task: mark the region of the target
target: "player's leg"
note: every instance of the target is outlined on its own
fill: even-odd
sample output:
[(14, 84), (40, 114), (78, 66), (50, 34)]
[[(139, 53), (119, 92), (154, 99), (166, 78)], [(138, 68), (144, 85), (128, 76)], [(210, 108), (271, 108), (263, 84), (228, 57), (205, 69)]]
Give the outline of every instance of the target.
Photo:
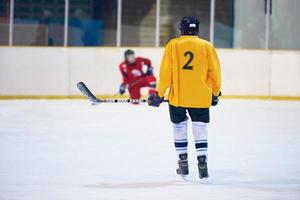
[[(129, 87), (129, 92), (131, 100), (132, 99), (140, 99), (141, 97), (141, 90), (140, 92), (141, 87), (138, 85), (136, 85), (132, 87)], [(138, 104), (138, 102), (133, 102), (133, 104)]]
[(149, 95), (150, 95), (154, 93), (155, 93), (156, 89), (156, 86), (157, 84), (155, 76), (151, 75), (147, 75), (149, 76), (146, 76), (146, 86), (150, 87), (149, 88), (149, 93), (148, 91)]
[(208, 175), (207, 160), (208, 137), (207, 127), (207, 123), (209, 123), (209, 109), (207, 108), (190, 108), (192, 109), (188, 109), (188, 111), (192, 119), (193, 135), (194, 135), (195, 145), (197, 155), (198, 165), (199, 177), (202, 178), (206, 178), (210, 175)]
[(175, 107), (171, 105), (169, 105), (170, 117), (173, 124), (174, 143), (175, 147), (178, 157), (178, 166), (177, 173), (181, 175), (186, 175), (189, 173), (188, 164), (188, 155), (187, 148), (188, 144), (187, 125), (188, 119), (186, 115), (186, 110), (185, 108)]

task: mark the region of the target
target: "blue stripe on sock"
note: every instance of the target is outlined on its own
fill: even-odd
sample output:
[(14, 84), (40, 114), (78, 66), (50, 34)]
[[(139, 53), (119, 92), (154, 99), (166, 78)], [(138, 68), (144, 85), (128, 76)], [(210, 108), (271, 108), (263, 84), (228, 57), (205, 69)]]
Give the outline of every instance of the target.
[(189, 142), (174, 142), (176, 148), (179, 147), (187, 147), (188, 143)]
[(196, 149), (203, 148), (207, 148), (208, 144), (206, 143), (196, 143), (195, 145)]

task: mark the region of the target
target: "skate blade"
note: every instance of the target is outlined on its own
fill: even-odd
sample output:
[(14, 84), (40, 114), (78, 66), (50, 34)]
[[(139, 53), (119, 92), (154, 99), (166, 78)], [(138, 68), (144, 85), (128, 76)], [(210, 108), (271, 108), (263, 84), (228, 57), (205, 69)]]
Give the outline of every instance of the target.
[(197, 176), (180, 175), (180, 177), (181, 177), (183, 181), (194, 184), (212, 184), (213, 182), (211, 178), (203, 178), (201, 179)]
[(178, 168), (176, 171), (177, 175), (182, 176), (188, 176), (189, 172), (188, 174), (182, 174)]
[(212, 184), (213, 183), (211, 178), (207, 177), (208, 178), (203, 178), (199, 179), (199, 183), (204, 184)]

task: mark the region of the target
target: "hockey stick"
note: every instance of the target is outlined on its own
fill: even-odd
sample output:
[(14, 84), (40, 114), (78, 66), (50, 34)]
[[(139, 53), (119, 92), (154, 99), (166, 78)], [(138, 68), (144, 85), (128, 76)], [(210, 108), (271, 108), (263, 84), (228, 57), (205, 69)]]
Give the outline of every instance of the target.
[[(146, 103), (149, 101), (146, 99), (100, 99), (95, 96), (88, 88), (83, 82), (79, 82), (77, 83), (77, 87), (81, 92), (82, 94), (88, 98), (91, 102), (95, 104), (104, 103)], [(168, 100), (163, 100), (163, 102), (168, 102)]]

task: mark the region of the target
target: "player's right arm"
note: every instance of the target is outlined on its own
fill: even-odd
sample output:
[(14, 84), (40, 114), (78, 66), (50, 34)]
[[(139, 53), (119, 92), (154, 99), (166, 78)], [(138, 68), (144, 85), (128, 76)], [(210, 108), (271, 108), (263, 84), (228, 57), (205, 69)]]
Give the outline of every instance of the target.
[(123, 64), (125, 63), (121, 63), (119, 66), (120, 71), (122, 76), (122, 82), (119, 89), (119, 93), (122, 95), (124, 94), (126, 89), (126, 85), (128, 84), (128, 75), (126, 67), (127, 66)]
[(169, 42), (165, 49), (164, 56), (163, 56), (160, 68), (160, 77), (157, 89), (157, 92), (149, 96), (148, 101), (148, 105), (152, 106), (157, 107), (162, 103), (164, 99), (164, 95), (167, 89), (171, 86), (172, 76), (172, 70), (171, 49), (172, 51), (170, 42)]
[(163, 56), (161, 64), (160, 69), (159, 81), (157, 89), (158, 95), (161, 97), (163, 97), (167, 89), (171, 86), (172, 78), (172, 64), (171, 53), (172, 49), (171, 42), (169, 42), (165, 49), (164, 56)]
[(128, 75), (126, 67), (127, 66), (123, 63), (122, 62), (119, 66), (120, 72), (121, 73), (123, 82), (122, 83), (126, 85), (127, 83), (128, 85)]

